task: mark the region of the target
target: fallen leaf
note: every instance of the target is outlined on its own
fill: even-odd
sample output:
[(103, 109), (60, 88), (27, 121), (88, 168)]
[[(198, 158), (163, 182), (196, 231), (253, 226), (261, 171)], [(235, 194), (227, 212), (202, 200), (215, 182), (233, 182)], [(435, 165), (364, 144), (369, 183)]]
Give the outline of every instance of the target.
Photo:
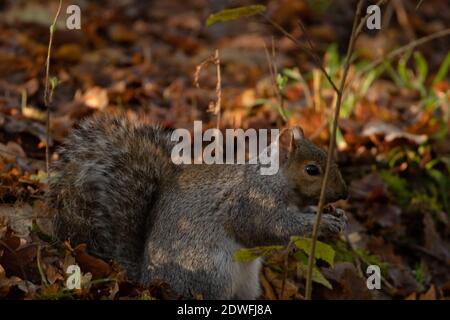
[(394, 125), (392, 124), (377, 120), (376, 121), (372, 121), (365, 125), (362, 132), (362, 135), (365, 136), (382, 135), (388, 143), (396, 139), (400, 139), (402, 138), (415, 143), (419, 145), (427, 141), (428, 137), (425, 135), (419, 135), (406, 132), (403, 131)]
[(87, 253), (87, 244), (80, 244), (74, 248), (74, 255), (77, 262), (84, 273), (90, 272), (92, 274), (92, 278), (95, 279), (105, 278), (111, 274), (111, 269), (108, 263)]
[(419, 300), (435, 300), (437, 299), (436, 294), (436, 289), (434, 285), (433, 285), (424, 293), (419, 295)]
[(107, 90), (103, 88), (98, 87), (94, 87), (86, 91), (82, 98), (82, 99), (87, 106), (92, 108), (101, 110), (107, 107), (109, 102), (108, 97)]

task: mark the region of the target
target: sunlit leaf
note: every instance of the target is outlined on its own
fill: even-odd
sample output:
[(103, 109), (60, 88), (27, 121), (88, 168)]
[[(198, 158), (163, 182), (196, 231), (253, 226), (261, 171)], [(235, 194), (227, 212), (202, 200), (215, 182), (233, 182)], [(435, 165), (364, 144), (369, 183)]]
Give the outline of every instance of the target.
[(263, 247), (245, 248), (237, 250), (234, 254), (234, 260), (240, 262), (250, 262), (260, 257), (266, 257), (283, 248), (282, 246), (266, 246), (268, 247)]
[(446, 56), (440, 67), (433, 80), (433, 84), (443, 80), (446, 76), (450, 67), (450, 51), (449, 51)]
[(278, 74), (276, 79), (277, 85), (280, 91), (283, 91), (285, 88), (288, 81), (288, 79), (286, 75)]
[(208, 27), (209, 26), (216, 23), (230, 21), (246, 17), (252, 16), (265, 11), (266, 7), (263, 5), (251, 5), (249, 6), (245, 6), (231, 9), (227, 9), (211, 14), (208, 18), (206, 23)]
[[(322, 284), (324, 286), (329, 289), (332, 289), (332, 285), (331, 284), (325, 277), (317, 267), (314, 267), (312, 273), (312, 281), (316, 283)], [(299, 268), (302, 272), (304, 277), (306, 277), (307, 267), (307, 265), (302, 263), (298, 263), (298, 266)]]
[[(316, 243), (315, 258), (323, 260), (333, 267), (334, 261), (335, 253), (334, 249), (330, 246), (318, 240)], [(304, 237), (295, 236), (291, 238), (296, 247), (304, 251), (309, 256), (312, 240), (313, 239)]]

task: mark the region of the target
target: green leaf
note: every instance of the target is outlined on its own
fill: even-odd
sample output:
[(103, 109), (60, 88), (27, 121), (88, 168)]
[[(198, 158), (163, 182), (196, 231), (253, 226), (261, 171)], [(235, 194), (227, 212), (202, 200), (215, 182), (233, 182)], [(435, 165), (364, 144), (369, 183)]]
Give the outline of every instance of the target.
[(380, 174), (383, 180), (388, 186), (389, 190), (395, 194), (397, 201), (402, 207), (406, 207), (410, 203), (412, 195), (408, 187), (409, 186), (407, 180), (391, 173), (388, 171), (384, 170), (380, 172)]
[(362, 81), (362, 82), (359, 88), (358, 93), (359, 96), (364, 96), (367, 92), (374, 81), (378, 78), (380, 74), (379, 70), (375, 69), (370, 71), (369, 71)]
[[(327, 244), (317, 240), (316, 244), (315, 257), (318, 259), (324, 260), (326, 262), (331, 266), (334, 266), (334, 262), (335, 252), (333, 248)], [(296, 247), (304, 251), (309, 256), (312, 240), (313, 239), (304, 237), (295, 236), (291, 237), (291, 241), (296, 245)]]
[(325, 55), (325, 60), (326, 68), (332, 78), (336, 75), (341, 65), (341, 61), (339, 53), (337, 44), (333, 44), (328, 47), (326, 52)]
[(37, 181), (41, 183), (48, 183), (49, 175), (44, 171), (40, 170), (36, 173), (38, 174), (31, 174), (30, 177), (31, 180)]
[(214, 24), (218, 22), (223, 22), (235, 20), (243, 17), (247, 17), (252, 16), (265, 11), (266, 7), (263, 5), (248, 5), (250, 6), (245, 6), (231, 9), (227, 9), (211, 14), (208, 18), (206, 23), (208, 27), (209, 26)]
[[(312, 281), (317, 283), (321, 284), (329, 289), (332, 289), (332, 285), (331, 284), (325, 277), (317, 267), (314, 267), (312, 273)], [(307, 265), (302, 263), (298, 263), (298, 266), (299, 268), (302, 272), (304, 277), (306, 278), (307, 266)]]
[(428, 74), (428, 65), (423, 55), (419, 52), (415, 52), (414, 55), (415, 64), (417, 69), (417, 79), (418, 83), (423, 85), (425, 81)]
[(237, 250), (234, 254), (234, 260), (240, 262), (250, 262), (260, 257), (264, 257), (269, 256), (275, 252), (280, 250), (284, 247), (280, 246), (268, 246), (264, 247), (245, 248)]
[(308, 258), (306, 254), (302, 251), (296, 251), (293, 256), (300, 264), (307, 265), (308, 263)]
[(284, 68), (282, 72), (283, 74), (284, 75), (291, 79), (295, 81), (301, 81), (302, 79), (302, 77), (298, 69), (299, 68)]
[(328, 9), (332, 2), (331, 0), (307, 0), (308, 5), (310, 6), (315, 13), (322, 13)]
[(50, 85), (53, 91), (59, 84), (59, 79), (56, 77), (52, 77), (48, 80), (50, 81)]
[(277, 85), (280, 91), (283, 91), (285, 88), (288, 81), (288, 77), (286, 75), (278, 74), (276, 79)]
[(346, 142), (341, 130), (339, 129), (341, 128), (337, 128), (336, 137), (336, 145), (337, 145), (339, 149), (343, 149), (347, 146), (347, 142)]
[[(349, 91), (347, 94), (346, 98), (342, 101), (340, 113), (340, 117), (342, 118), (346, 118), (350, 116), (356, 103), (356, 95), (352, 92)], [(330, 126), (330, 131), (332, 130), (332, 126)], [(340, 138), (342, 138), (342, 133), (341, 136)]]
[(259, 99), (255, 99), (253, 103), (249, 106), (247, 107), (252, 108), (258, 106), (264, 105), (264, 104), (268, 102), (268, 99), (262, 98), (257, 98)]
[(410, 57), (410, 53), (408, 53), (404, 55), (399, 59), (397, 70), (399, 76), (403, 83), (403, 86), (406, 86), (410, 88), (412, 87), (412, 82), (410, 74), (410, 70), (408, 70), (407, 65), (407, 63)]
[(389, 263), (382, 261), (379, 257), (375, 255), (371, 255), (370, 252), (364, 249), (360, 248), (356, 248), (355, 251), (357, 254), (365, 264), (370, 265), (377, 265), (380, 267), (382, 275), (386, 276), (389, 268)]
[(433, 80), (433, 84), (443, 80), (446, 76), (450, 67), (450, 50), (442, 63), (436, 75)]
[(332, 285), (331, 284), (324, 276), (320, 271), (318, 268), (313, 268), (312, 279), (312, 281), (323, 285), (329, 289), (332, 289)]
[(391, 78), (394, 82), (397, 87), (404, 87), (405, 85), (404, 81), (401, 78), (396, 72), (392, 64), (389, 60), (385, 60), (382, 65), (384, 68), (386, 72)]

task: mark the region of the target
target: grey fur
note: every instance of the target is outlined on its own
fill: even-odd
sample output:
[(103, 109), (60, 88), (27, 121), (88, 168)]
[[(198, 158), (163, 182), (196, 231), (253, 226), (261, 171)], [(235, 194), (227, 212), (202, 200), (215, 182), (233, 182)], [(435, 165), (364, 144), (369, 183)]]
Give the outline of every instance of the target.
[[(171, 162), (170, 153), (173, 145), (168, 134), (155, 127), (132, 124), (123, 117), (102, 116), (88, 119), (70, 136), (61, 151), (61, 158), (53, 167), (54, 174), (50, 183), (49, 204), (57, 210), (54, 221), (55, 232), (60, 239), (70, 239), (72, 243), (87, 243), (90, 250), (101, 257), (114, 259), (124, 266), (131, 278), (147, 284), (158, 278), (167, 281), (177, 291), (186, 295), (201, 293), (205, 299), (255, 299), (260, 295), (259, 276), (261, 261), (242, 263), (233, 261), (233, 254), (238, 248), (274, 244), (287, 244), (291, 235), (310, 235), (316, 215), (298, 209), (316, 202), (320, 191), (320, 177), (307, 176), (302, 168), (307, 164), (315, 163), (324, 171), (326, 153), (305, 139), (295, 142), (278, 174), (271, 176), (260, 175), (259, 165), (196, 165), (176, 166)], [(337, 215), (324, 214), (319, 234), (324, 237), (339, 233), (346, 225), (345, 215), (340, 211)], [(327, 191), (327, 201), (333, 201), (346, 196), (346, 187), (338, 169), (334, 165)]]

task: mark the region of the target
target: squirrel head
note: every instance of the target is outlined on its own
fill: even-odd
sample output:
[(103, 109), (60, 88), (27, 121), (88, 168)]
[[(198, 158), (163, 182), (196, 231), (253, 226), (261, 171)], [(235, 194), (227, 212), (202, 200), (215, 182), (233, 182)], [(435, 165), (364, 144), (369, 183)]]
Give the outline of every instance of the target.
[[(328, 154), (305, 137), (303, 131), (300, 127), (294, 127), (293, 129), (280, 133), (280, 144), (282, 149), (281, 156), (282, 171), (291, 184), (293, 191), (291, 200), (298, 205), (302, 206), (313, 205), (317, 204), (320, 196), (322, 180), (324, 176)], [(338, 200), (347, 198), (348, 193), (346, 184), (342, 177), (337, 164), (333, 162), (330, 169), (329, 178), (325, 194), (325, 203), (334, 202)], [(285, 132), (288, 132), (288, 144), (284, 143), (282, 139), (286, 136)]]

